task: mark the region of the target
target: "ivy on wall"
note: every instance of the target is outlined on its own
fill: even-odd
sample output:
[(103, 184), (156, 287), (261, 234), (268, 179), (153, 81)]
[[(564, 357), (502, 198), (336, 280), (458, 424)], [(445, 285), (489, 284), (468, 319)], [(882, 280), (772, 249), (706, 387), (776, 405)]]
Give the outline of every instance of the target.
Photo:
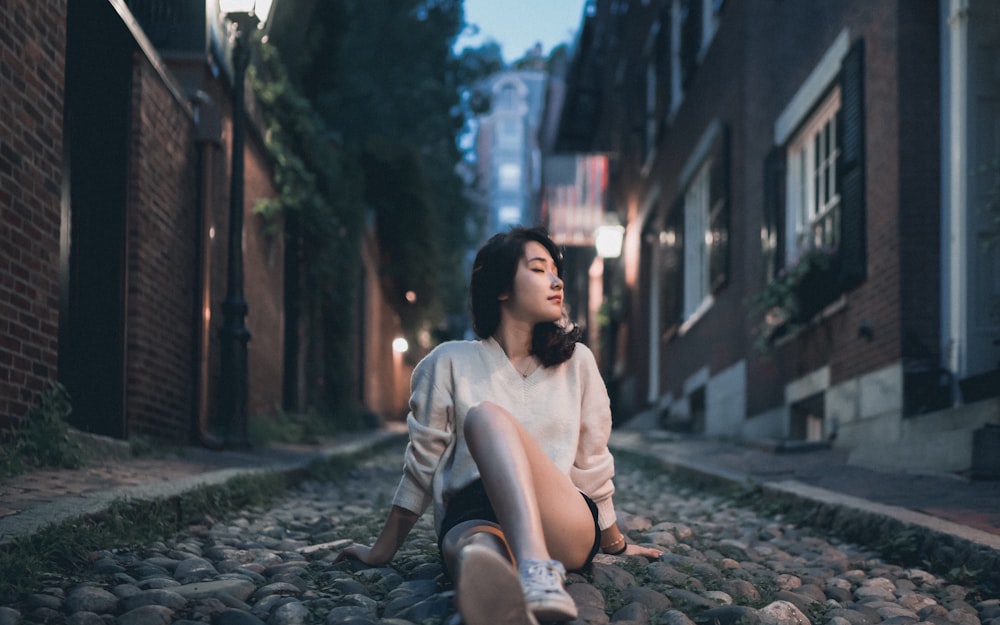
[(286, 283), (291, 282), (292, 305), (299, 305), (308, 333), (306, 362), (310, 404), (334, 416), (340, 426), (357, 426), (361, 411), (354, 401), (355, 376), (352, 340), (355, 335), (358, 283), (361, 272), (360, 241), (365, 219), (358, 173), (352, 160), (345, 157), (333, 136), (307, 99), (300, 94), (290, 81), (276, 49), (266, 45), (261, 47), (261, 64), (250, 69), (250, 77), (263, 120), (265, 145), (271, 158), (277, 195), (259, 201), (253, 210), (273, 223), (283, 220), (288, 249)]

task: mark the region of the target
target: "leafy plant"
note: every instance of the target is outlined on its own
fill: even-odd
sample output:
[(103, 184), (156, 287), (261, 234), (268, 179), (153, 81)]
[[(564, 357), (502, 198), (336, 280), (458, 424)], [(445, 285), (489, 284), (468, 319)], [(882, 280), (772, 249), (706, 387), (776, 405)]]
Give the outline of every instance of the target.
[(65, 387), (58, 383), (52, 383), (45, 393), (41, 396), (40, 405), (30, 411), (23, 423), (15, 429), (9, 445), (4, 448), (4, 452), (0, 460), (0, 472), (7, 475), (19, 473), (31, 467), (80, 468), (86, 460), (86, 454), (82, 445), (72, 438), (67, 418), (72, 410), (70, 397)]
[(833, 291), (832, 274), (837, 260), (834, 251), (823, 248), (814, 248), (806, 251), (780, 271), (776, 277), (766, 284), (762, 291), (750, 299), (752, 313), (761, 317), (758, 339), (758, 347), (767, 349), (780, 335), (793, 333), (806, 324), (822, 305), (828, 302)]

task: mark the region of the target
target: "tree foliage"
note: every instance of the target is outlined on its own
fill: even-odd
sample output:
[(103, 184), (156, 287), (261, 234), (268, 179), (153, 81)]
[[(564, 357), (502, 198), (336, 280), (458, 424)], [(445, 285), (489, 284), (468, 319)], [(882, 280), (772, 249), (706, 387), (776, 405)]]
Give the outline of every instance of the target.
[(383, 287), (389, 301), (396, 306), (410, 332), (437, 325), (458, 306), (464, 307), (464, 298), (453, 297), (456, 287), (461, 291), (465, 282), (462, 259), (471, 239), (468, 226), (471, 208), (456, 168), (462, 156), (456, 143), (468, 113), (461, 101), (462, 85), (478, 74), (475, 68), (464, 67), (450, 50), (463, 25), (462, 0), (288, 0), (281, 14), (276, 16), (271, 39), (287, 60), (290, 81), (301, 91), (337, 139), (345, 159), (351, 161), (359, 178), (363, 207), (372, 213), (381, 251)]
[(301, 322), (306, 329), (307, 405), (334, 416), (342, 426), (357, 425), (362, 408), (354, 402), (357, 372), (353, 355), (357, 338), (361, 240), (369, 228), (379, 241), (379, 271), (385, 297), (396, 309), (413, 339), (428, 329), (440, 339), (452, 337), (461, 328), (444, 320), (465, 319), (466, 289), (465, 261), (477, 219), (457, 167), (463, 157), (457, 141), (471, 117), (486, 109), (468, 95), (484, 77), (502, 68), (502, 59), (495, 43), (454, 56), (450, 50), (463, 25), (462, 0), (284, 0), (274, 18), (268, 45), (261, 46), (262, 58), (251, 74), (278, 192), (275, 198), (260, 202), (255, 210), (283, 226), (286, 237), (286, 305), (303, 309), (289, 312), (289, 324)]

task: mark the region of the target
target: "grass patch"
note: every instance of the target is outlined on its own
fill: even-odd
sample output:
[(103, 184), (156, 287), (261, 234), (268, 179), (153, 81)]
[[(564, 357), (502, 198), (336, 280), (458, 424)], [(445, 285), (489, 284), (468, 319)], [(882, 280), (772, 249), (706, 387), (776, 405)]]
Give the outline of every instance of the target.
[(279, 410), (274, 414), (259, 414), (250, 416), (248, 424), (248, 438), (253, 446), (263, 446), (269, 443), (312, 444), (320, 442), (324, 439), (342, 434), (347, 431), (356, 431), (362, 429), (362, 418), (336, 418), (314, 409), (303, 413)]
[(119, 547), (130, 547), (169, 538), (187, 525), (210, 518), (223, 518), (247, 507), (263, 505), (287, 490), (288, 484), (285, 475), (272, 472), (236, 477), (221, 485), (202, 486), (180, 496), (143, 501), (117, 500), (101, 513), (72, 519), (48, 526), (32, 534), (16, 538), (0, 547), (0, 601), (11, 602), (23, 593), (35, 589), (45, 580), (54, 576), (63, 579), (81, 577), (88, 571), (92, 552)]
[[(266, 506), (299, 481), (308, 479), (332, 482), (344, 479), (356, 468), (396, 441), (390, 439), (369, 449), (314, 462), (300, 472), (266, 472), (238, 475), (221, 484), (201, 486), (177, 496), (143, 500), (117, 500), (101, 513), (71, 519), (45, 527), (35, 533), (17, 537), (0, 546), (0, 603), (11, 603), (24, 593), (37, 590), (48, 579), (81, 579), (88, 576), (93, 552), (116, 548), (135, 548), (159, 540), (168, 541), (186, 527), (195, 523), (223, 521), (248, 508)], [(381, 518), (373, 517), (360, 519), (349, 534), (357, 540), (368, 540)]]

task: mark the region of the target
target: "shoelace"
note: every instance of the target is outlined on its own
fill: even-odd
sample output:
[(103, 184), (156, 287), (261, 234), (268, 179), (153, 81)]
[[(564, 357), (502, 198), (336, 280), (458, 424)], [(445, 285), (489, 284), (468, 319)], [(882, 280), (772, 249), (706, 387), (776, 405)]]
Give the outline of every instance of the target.
[(562, 583), (565, 576), (565, 569), (560, 562), (553, 560), (529, 560), (522, 565), (520, 576), (526, 597), (538, 593), (558, 593), (563, 591)]

